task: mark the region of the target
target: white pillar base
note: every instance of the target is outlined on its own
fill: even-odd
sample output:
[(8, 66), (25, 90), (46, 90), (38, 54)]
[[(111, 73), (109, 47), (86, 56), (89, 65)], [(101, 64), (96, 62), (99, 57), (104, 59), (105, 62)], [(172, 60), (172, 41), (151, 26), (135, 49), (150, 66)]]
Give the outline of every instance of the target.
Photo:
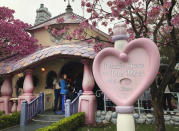
[(135, 124), (133, 116), (133, 114), (118, 114), (117, 119), (117, 131), (135, 131)]

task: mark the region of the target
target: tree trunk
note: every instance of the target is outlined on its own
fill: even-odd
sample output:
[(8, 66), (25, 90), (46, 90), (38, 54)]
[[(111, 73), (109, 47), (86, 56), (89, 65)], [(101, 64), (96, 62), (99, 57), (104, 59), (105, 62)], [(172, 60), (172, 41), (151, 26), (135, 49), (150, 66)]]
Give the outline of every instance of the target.
[(155, 87), (157, 86), (151, 88), (151, 92), (152, 102), (154, 110), (155, 121), (155, 125), (156, 131), (165, 131), (165, 123), (164, 118), (163, 107), (162, 102), (163, 92), (159, 89)]

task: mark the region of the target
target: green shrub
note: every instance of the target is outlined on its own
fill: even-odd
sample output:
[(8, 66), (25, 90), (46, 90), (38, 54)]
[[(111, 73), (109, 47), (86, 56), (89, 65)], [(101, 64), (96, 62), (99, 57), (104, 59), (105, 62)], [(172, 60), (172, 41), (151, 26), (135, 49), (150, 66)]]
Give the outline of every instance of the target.
[(37, 129), (36, 131), (72, 131), (76, 129), (80, 126), (84, 124), (85, 120), (85, 114), (84, 112), (81, 112), (74, 114), (69, 117), (61, 119), (61, 120), (57, 122), (52, 124), (49, 126), (42, 128)]
[(16, 112), (8, 115), (4, 115), (0, 116), (0, 129), (2, 129), (10, 127), (15, 125), (20, 124), (20, 112)]
[(5, 115), (4, 111), (2, 112), (0, 112), (0, 116), (2, 116), (4, 113)]

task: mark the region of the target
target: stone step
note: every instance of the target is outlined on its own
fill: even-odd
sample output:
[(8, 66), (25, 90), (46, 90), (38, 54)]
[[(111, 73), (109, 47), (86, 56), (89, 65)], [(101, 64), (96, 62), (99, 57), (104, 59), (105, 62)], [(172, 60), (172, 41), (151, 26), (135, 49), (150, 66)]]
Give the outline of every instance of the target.
[(46, 111), (42, 114), (39, 114), (32, 119), (32, 121), (38, 124), (50, 124), (56, 122), (57, 122), (61, 119), (65, 117), (64, 113), (63, 115), (57, 115), (56, 112), (55, 112), (52, 110), (48, 110)]
[(37, 116), (32, 119), (32, 121), (36, 122), (39, 123), (37, 122), (42, 123), (52, 123), (56, 122), (65, 117), (64, 115), (52, 115), (38, 114)]

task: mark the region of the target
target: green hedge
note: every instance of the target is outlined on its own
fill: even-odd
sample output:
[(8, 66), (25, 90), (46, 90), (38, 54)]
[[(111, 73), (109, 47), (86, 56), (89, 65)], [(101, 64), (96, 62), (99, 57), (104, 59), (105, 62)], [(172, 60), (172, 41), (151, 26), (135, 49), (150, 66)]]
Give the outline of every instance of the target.
[(3, 112), (0, 112), (0, 116), (1, 116), (6, 113)]
[(61, 120), (55, 123), (51, 124), (51, 125), (44, 128), (40, 128), (35, 131), (71, 131), (75, 130), (80, 126), (84, 124), (85, 120), (85, 114), (84, 112), (80, 112), (75, 114), (74, 114), (69, 117), (61, 119)]
[(15, 125), (20, 124), (20, 112), (16, 112), (8, 115), (4, 115), (0, 116), (0, 129), (2, 129), (10, 127)]

